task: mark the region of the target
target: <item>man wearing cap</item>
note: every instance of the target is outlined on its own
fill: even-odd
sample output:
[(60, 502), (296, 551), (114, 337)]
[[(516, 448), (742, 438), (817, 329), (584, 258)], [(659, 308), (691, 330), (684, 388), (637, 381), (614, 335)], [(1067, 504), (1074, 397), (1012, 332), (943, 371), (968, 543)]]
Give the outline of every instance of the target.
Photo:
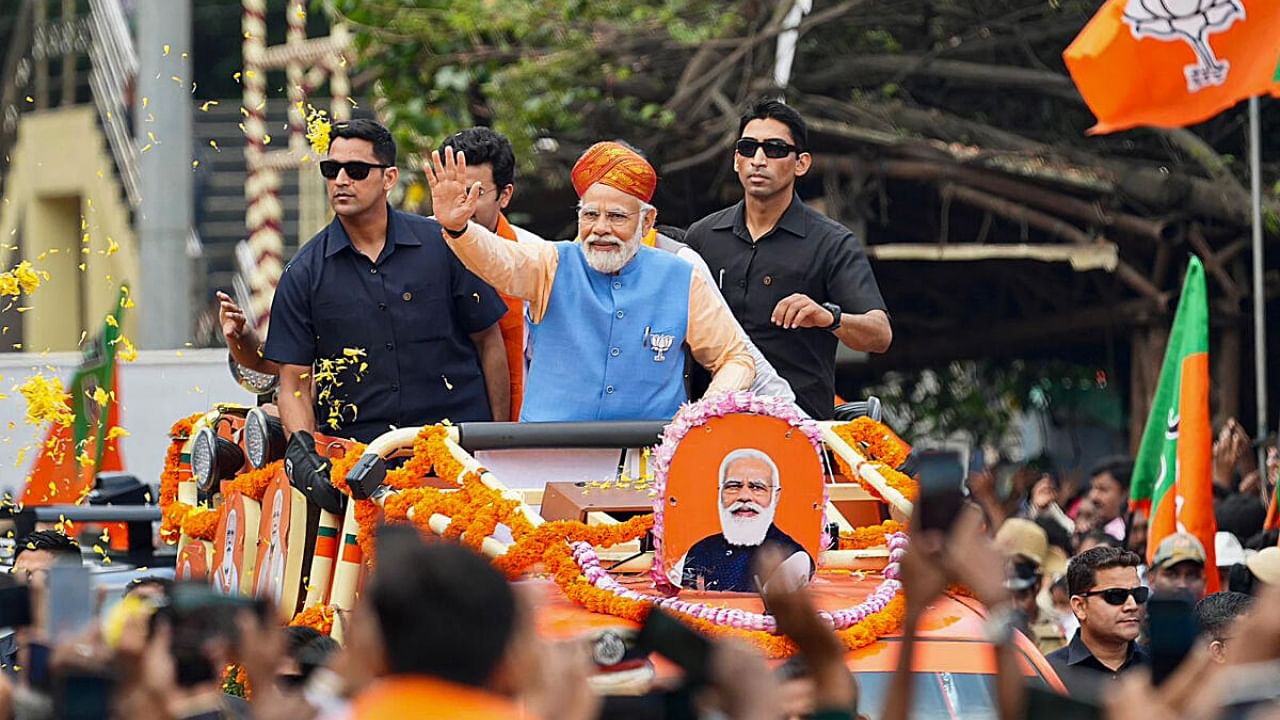
[(670, 419), (688, 398), (684, 382), (684, 348), (714, 375), (707, 394), (750, 388), (756, 367), (726, 308), (690, 264), (671, 254), (643, 246), (642, 239), (654, 225), (657, 211), (649, 204), (658, 181), (653, 167), (637, 153), (618, 143), (604, 142), (590, 147), (573, 167), (572, 182), (579, 195), (578, 236), (574, 242), (506, 242), (471, 221), (479, 187), (466, 181), (466, 159), (449, 148), (434, 154), (426, 172), (432, 195), (432, 209), (452, 250), (468, 268), (502, 292), (527, 300), (534, 351), (520, 421)]
[(1204, 547), (1196, 537), (1187, 533), (1174, 533), (1164, 538), (1158, 546), (1148, 573), (1148, 581), (1152, 590), (1159, 595), (1178, 594), (1187, 594), (1197, 601), (1204, 596), (1206, 585), (1205, 575), (1206, 555)]
[(1067, 645), (1066, 633), (1060, 624), (1040, 607), (1037, 601), (1043, 578), (1043, 566), (1049, 552), (1048, 540), (1046, 532), (1034, 522), (1019, 518), (1011, 518), (1002, 525), (997, 533), (995, 541), (1007, 560), (1006, 587), (1012, 595), (1014, 608), (1021, 614), (1024, 621), (1020, 628), (1042, 653), (1047, 654)]
[(1226, 590), (1229, 586), (1229, 577), (1231, 569), (1234, 565), (1243, 564), (1247, 558), (1244, 548), (1239, 539), (1231, 532), (1220, 530), (1215, 533), (1215, 552), (1216, 570), (1219, 576), (1219, 588)]

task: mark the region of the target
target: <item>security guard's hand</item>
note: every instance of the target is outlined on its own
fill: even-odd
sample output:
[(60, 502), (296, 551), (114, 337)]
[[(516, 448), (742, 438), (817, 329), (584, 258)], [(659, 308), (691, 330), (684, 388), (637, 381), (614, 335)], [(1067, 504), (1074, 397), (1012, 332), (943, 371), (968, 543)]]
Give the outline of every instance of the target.
[(346, 496), (331, 485), (329, 477), (331, 466), (329, 462), (316, 451), (314, 438), (308, 431), (300, 430), (294, 432), (286, 449), (285, 458), (285, 470), (291, 484), (305, 495), (310, 501), (329, 513), (340, 514), (345, 510)]
[(219, 302), (219, 320), (222, 331), (228, 345), (237, 344), (245, 333), (247, 320), (243, 310), (234, 301), (230, 296), (218, 290), (217, 295)]
[(808, 296), (801, 293), (795, 293), (779, 301), (771, 315), (771, 322), (786, 329), (809, 328), (825, 328), (832, 325), (834, 318), (833, 314), (828, 310)]
[(431, 161), (424, 169), (432, 195), (432, 211), (442, 227), (456, 235), (465, 229), (469, 220), (474, 216), (481, 186), (479, 181), (469, 185), (466, 181), (466, 159), (463, 153), (455, 154), (452, 146), (444, 149), (443, 162), (439, 150), (432, 152)]

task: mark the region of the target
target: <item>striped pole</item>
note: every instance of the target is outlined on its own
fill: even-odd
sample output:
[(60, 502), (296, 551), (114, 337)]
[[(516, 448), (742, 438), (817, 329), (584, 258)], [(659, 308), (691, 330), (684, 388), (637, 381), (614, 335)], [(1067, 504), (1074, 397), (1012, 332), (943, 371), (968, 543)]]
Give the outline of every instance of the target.
[(339, 550), (340, 520), (336, 514), (322, 511), (320, 514), (314, 553), (307, 583), (307, 592), (304, 609), (329, 603), (332, 577)]
[[(339, 535), (338, 558), (334, 567), (332, 587), (328, 603), (340, 611), (351, 611), (355, 604), (360, 575), (363, 565), (362, 553), (357, 540), (359, 526), (355, 517), (356, 500), (352, 499), (348, 503), (346, 513)], [(335, 622), (332, 636), (339, 642), (343, 642), (342, 633), (339, 622)]]
[(269, 321), (270, 305), (283, 268), (282, 208), (278, 197), (279, 185), (278, 172), (265, 166), (266, 142), (266, 75), (262, 60), (266, 45), (266, 0), (243, 0), (242, 28), (243, 40), (243, 65), (242, 80), (246, 138), (245, 155), (248, 174), (245, 187), (247, 208), (246, 215), (249, 246), (256, 265), (249, 281), (252, 311), (257, 320), (259, 335), (265, 335)]
[(288, 115), (289, 133), (289, 150), (299, 159), (307, 153), (305, 134), (305, 105), (307, 92), (305, 74), (302, 63), (297, 59), (297, 54), (306, 38), (305, 22), (306, 18), (306, 0), (290, 0), (286, 9), (287, 23), (286, 44), (293, 52), (286, 66), (287, 88), (289, 103)]
[(331, 116), (335, 122), (350, 120), (352, 113), (352, 106), (349, 100), (351, 93), (351, 89), (348, 69), (349, 59), (346, 53), (348, 31), (345, 25), (337, 25), (332, 30), (331, 34), (338, 37), (344, 49), (340, 51), (334, 62), (330, 75), (331, 106), (330, 110)]

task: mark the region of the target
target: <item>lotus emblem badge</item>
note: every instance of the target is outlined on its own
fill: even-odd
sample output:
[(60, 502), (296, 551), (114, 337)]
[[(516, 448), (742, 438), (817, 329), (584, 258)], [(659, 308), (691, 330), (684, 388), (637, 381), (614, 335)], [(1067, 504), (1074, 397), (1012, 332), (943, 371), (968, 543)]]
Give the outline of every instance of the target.
[(1194, 93), (1206, 87), (1219, 86), (1225, 83), (1230, 70), (1230, 61), (1217, 58), (1209, 42), (1211, 34), (1225, 32), (1237, 19), (1245, 20), (1245, 11), (1242, 0), (1128, 0), (1123, 17), (1135, 38), (1151, 37), (1163, 40), (1182, 40), (1189, 44), (1196, 55), (1196, 63), (1184, 67), (1188, 91)]

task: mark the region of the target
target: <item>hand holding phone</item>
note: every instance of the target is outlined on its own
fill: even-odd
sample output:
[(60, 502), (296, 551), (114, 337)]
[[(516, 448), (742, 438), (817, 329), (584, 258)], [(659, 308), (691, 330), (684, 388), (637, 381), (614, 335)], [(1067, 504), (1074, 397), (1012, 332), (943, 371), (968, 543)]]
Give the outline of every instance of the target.
[(1149, 626), (1152, 681), (1157, 687), (1172, 675), (1189, 654), (1194, 646), (1200, 630), (1193, 604), (1189, 599), (1181, 596), (1154, 596), (1146, 603)]
[(948, 533), (963, 507), (964, 501), (964, 493), (961, 485), (947, 478), (923, 472), (919, 480), (919, 493), (915, 511), (918, 516), (918, 529), (924, 531), (935, 530)]

